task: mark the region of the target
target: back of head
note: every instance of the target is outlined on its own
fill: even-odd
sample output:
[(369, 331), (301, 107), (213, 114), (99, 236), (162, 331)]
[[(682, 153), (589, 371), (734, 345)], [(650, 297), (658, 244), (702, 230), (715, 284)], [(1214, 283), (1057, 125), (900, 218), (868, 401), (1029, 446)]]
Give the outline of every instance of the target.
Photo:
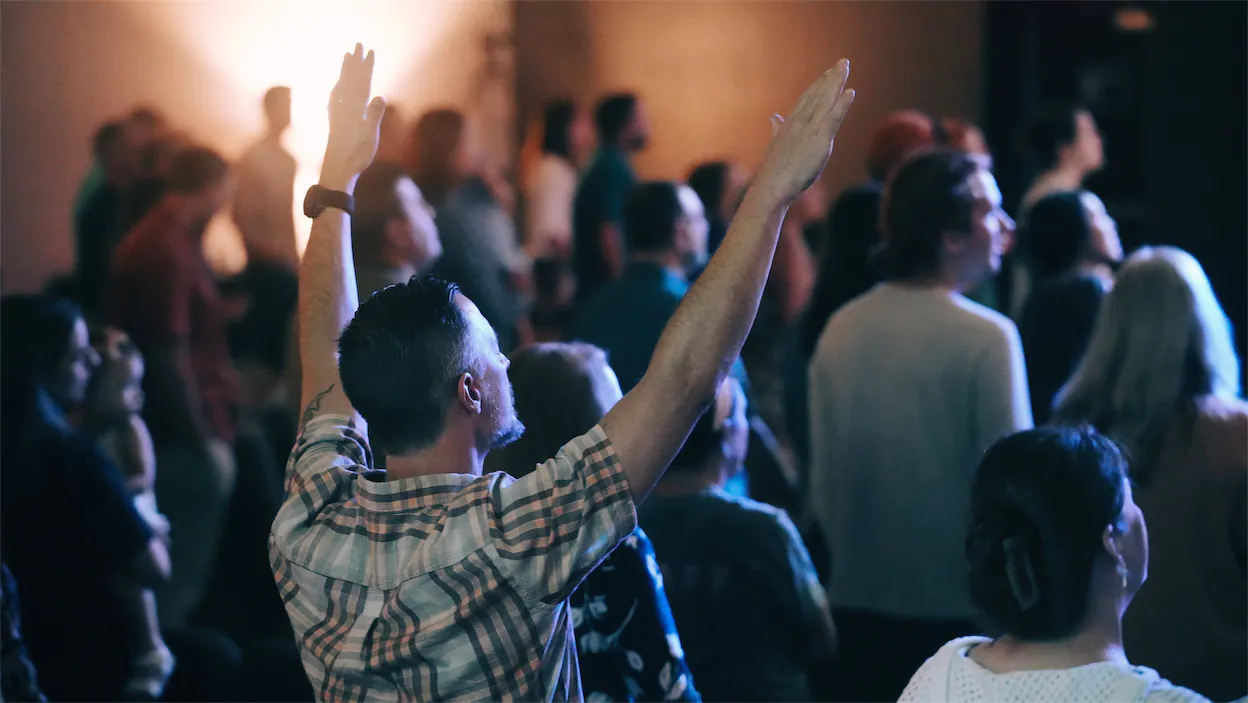
[(443, 108), (429, 111), (422, 115), (415, 125), (409, 146), (410, 154), (407, 165), (410, 175), (430, 202), (438, 206), (457, 187), (464, 176), (459, 163), (459, 154), (465, 128), (465, 117), (455, 109)]
[(121, 122), (108, 122), (101, 126), (94, 134), (92, 144), (93, 155), (98, 162), (103, 162), (108, 159), (120, 148), (124, 148), (127, 144), (126, 126)]
[(386, 225), (390, 219), (404, 216), (403, 206), (397, 191), (397, 183), (409, 177), (404, 169), (398, 164), (382, 161), (375, 161), (360, 175), (354, 191), (355, 209), (351, 222), (353, 252), (357, 265), (377, 265), (380, 261), (384, 244)]
[(625, 203), (624, 216), (624, 232), (629, 251), (640, 253), (661, 253), (672, 249), (675, 244), (676, 227), (684, 212), (679, 196), (676, 184), (666, 181), (649, 181), (634, 186)]
[(730, 172), (730, 164), (725, 161), (716, 161), (700, 164), (693, 169), (687, 180), (688, 185), (696, 192), (702, 202), (707, 214), (711, 218), (718, 217), (723, 210), (723, 202), (727, 194), (728, 179)]
[(229, 172), (229, 165), (216, 151), (205, 147), (192, 146), (179, 149), (171, 158), (167, 180), (167, 187), (170, 192), (186, 195), (193, 195), (218, 185), (226, 178)]
[(522, 348), (512, 355), (508, 375), (511, 382), (517, 416), (526, 429), (523, 435), (513, 443), (492, 453), (489, 459), (494, 467), (518, 478), (528, 474), (539, 464), (555, 456), (563, 445), (593, 428), (619, 399), (619, 387), (610, 371), (605, 352), (589, 344), (543, 343)]
[(1042, 171), (1050, 169), (1058, 164), (1061, 149), (1075, 142), (1077, 134), (1077, 117), (1082, 108), (1074, 105), (1051, 105), (1040, 110), (1028, 124), (1025, 133), (1025, 144), (1034, 162), (1035, 167)]
[(369, 426), (369, 438), (377, 448), (389, 455), (406, 454), (431, 445), (442, 433), (449, 409), (456, 398), (455, 379), (472, 364), (469, 322), (456, 301), (457, 285), (427, 276), (382, 289), (363, 301), (351, 322), (344, 329), (339, 342), (339, 367), (344, 393)]
[(265, 115), (271, 126), (284, 127), (289, 124), (291, 117), (291, 88), (284, 86), (276, 86), (267, 90), (263, 97), (262, 103)]
[(556, 99), (547, 104), (544, 111), (541, 147), (542, 153), (554, 155), (570, 160), (572, 156), (572, 137), (571, 132), (573, 123), (576, 118), (576, 105), (571, 100), (563, 99)]
[(914, 151), (933, 145), (933, 124), (931, 118), (922, 112), (911, 110), (901, 110), (889, 114), (880, 124), (872, 135), (868, 147), (867, 170), (872, 179), (884, 182), (893, 172)]
[[(744, 414), (746, 399), (739, 382), (730, 377), (724, 380), (711, 403), (695, 424), (681, 449), (670, 465), (669, 473), (696, 473), (705, 470), (712, 459), (724, 456), (731, 432), (746, 429), (732, 426), (733, 421)], [(736, 458), (743, 460), (744, 456)]]
[(946, 117), (941, 120), (939, 125), (944, 135), (944, 143), (951, 147), (965, 151), (986, 156), (990, 154), (984, 134), (980, 128), (971, 122), (955, 117)]
[(1238, 396), (1240, 370), (1228, 320), (1198, 262), (1186, 252), (1172, 247), (1145, 247), (1131, 255), (1117, 274), (1114, 286), (1102, 304), (1088, 348), (1078, 369), (1056, 400), (1055, 418), (1064, 422), (1088, 422), (1125, 445), (1135, 459), (1134, 479), (1146, 483), (1153, 451), (1175, 418), (1192, 410), (1197, 400), (1208, 394), (1230, 397)]
[(828, 235), (819, 260), (819, 269), (814, 289), (802, 323), (800, 345), (806, 355), (812, 354), (826, 322), (843, 305), (867, 290), (880, 280), (872, 255), (880, 243), (878, 223), (881, 203), (881, 192), (879, 188), (868, 185), (845, 190), (834, 204), (828, 220)]
[(1037, 202), (1029, 209), (1026, 221), (1019, 233), (1018, 247), (1020, 252), (1039, 279), (1043, 280), (1069, 272), (1087, 255), (1091, 247), (1092, 231), (1079, 193), (1067, 191), (1050, 194)]
[(1008, 635), (1026, 641), (1054, 641), (1074, 635), (1086, 621), (1094, 564), (1106, 552), (1102, 539), (1108, 525), (1122, 527), (1126, 482), (1126, 462), (1117, 445), (1090, 428), (1055, 427), (1024, 431), (996, 442), (984, 456), (972, 481), (970, 526), (966, 546), (969, 563), (969, 593), (984, 628), (992, 636)]
[(974, 197), (968, 182), (970, 177), (985, 166), (983, 159), (965, 152), (941, 149), (917, 152), (901, 165), (886, 184), (882, 196), (880, 229), (882, 236), (882, 247), (877, 256), (881, 271), (887, 278), (904, 280), (937, 272), (940, 267), (944, 235), (951, 233), (969, 233)]
[(595, 111), (595, 122), (600, 142), (604, 145), (616, 145), (634, 116), (638, 101), (636, 95), (629, 93), (616, 93), (604, 97), (598, 104)]

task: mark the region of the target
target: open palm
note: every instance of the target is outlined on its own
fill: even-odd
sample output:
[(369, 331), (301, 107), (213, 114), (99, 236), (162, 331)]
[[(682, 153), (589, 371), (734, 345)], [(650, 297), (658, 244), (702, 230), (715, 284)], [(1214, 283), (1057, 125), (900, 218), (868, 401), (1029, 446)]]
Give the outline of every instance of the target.
[(325, 160), (325, 165), (348, 177), (358, 174), (370, 165), (377, 151), (381, 119), (385, 108), (383, 98), (376, 97), (369, 101), (375, 54), (370, 50), (365, 54), (362, 45), (357, 44), (353, 53), (345, 54), (339, 79), (331, 95), (329, 107), (330, 131)]

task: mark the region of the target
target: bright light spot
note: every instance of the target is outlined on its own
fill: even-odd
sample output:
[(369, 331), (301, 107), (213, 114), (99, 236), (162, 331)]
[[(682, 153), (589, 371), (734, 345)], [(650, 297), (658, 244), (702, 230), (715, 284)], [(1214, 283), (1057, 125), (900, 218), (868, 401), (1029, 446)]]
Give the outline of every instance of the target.
[[(403, 107), (405, 119), (435, 104), (465, 105), (471, 79), (481, 60), (480, 42), (485, 33), (510, 27), (505, 0), (466, 2), (431, 2), (424, 0), (321, 0), (237, 2), (219, 1), (190, 3), (127, 3), (134, 15), (187, 48), (209, 70), (226, 78), (232, 90), (213, 105), (212, 134), (188, 124), (194, 135), (236, 158), (262, 131), (261, 98), (268, 88), (283, 84), (292, 90), (292, 123), (284, 142), (299, 164), (295, 187), (297, 250), (303, 250), (311, 223), (301, 213), (303, 194), (317, 179), (328, 130), (326, 104), (341, 67), (342, 55), (359, 42), (377, 54), (373, 83), (374, 92)], [(227, 218), (219, 218), (215, 226), (233, 229)]]

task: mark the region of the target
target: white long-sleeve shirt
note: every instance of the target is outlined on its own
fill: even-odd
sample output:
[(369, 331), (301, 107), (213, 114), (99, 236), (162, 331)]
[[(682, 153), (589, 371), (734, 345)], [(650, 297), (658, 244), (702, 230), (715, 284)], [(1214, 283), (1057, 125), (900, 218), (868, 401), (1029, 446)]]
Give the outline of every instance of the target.
[(898, 617), (955, 619), (973, 616), (966, 583), (965, 542), (969, 516), (969, 490), (972, 474), (985, 450), (1001, 437), (1033, 426), (1023, 356), (1016, 326), (1005, 317), (948, 290), (882, 283), (834, 314), (820, 337), (809, 370), (811, 453), (809, 506), (826, 536), (832, 561), (829, 601), (834, 607), (860, 609)]

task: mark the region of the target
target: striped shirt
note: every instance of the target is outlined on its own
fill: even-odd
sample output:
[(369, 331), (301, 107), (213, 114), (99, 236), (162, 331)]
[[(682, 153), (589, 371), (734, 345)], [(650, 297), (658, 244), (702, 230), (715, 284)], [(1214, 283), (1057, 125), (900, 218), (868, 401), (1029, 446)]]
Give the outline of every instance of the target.
[(500, 473), (480, 476), (445, 474), (386, 481), (384, 472), (371, 470), (372, 458), (365, 433), (347, 416), (322, 415), (310, 421), (295, 445), (286, 470), (286, 498), (269, 536), (271, 563), (311, 681), (323, 701), (392, 700), (578, 700), (582, 698), (568, 597), (585, 576), (636, 528), (636, 515), (627, 480), (610, 441), (600, 426), (568, 443), (556, 456), (519, 481)]

